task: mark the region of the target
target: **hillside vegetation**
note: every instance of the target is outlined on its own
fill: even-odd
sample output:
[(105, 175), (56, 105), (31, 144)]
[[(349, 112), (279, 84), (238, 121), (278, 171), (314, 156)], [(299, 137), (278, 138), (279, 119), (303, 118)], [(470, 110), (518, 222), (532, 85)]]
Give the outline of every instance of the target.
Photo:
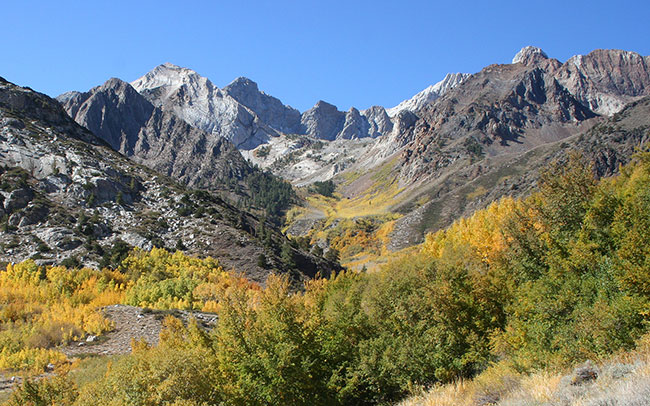
[[(196, 326), (169, 319), (157, 348), (135, 341), (132, 354), (114, 362), (104, 376), (80, 386), (64, 374), (50, 380), (28, 381), (12, 395), (7, 404), (144, 405), (357, 405), (390, 404), (432, 386), (472, 378), (500, 367), (520, 376), (550, 368), (564, 368), (589, 359), (595, 362), (607, 359), (615, 352), (633, 350), (648, 328), (650, 295), (650, 152), (638, 153), (631, 164), (621, 169), (619, 177), (595, 181), (591, 167), (576, 155), (563, 165), (551, 166), (542, 174), (537, 192), (523, 200), (503, 199), (442, 231), (428, 236), (425, 243), (373, 273), (342, 272), (331, 278), (312, 280), (301, 293), (291, 294), (286, 278), (270, 277), (263, 289), (221, 271), (215, 260), (198, 260), (160, 250), (132, 252), (117, 272), (81, 270), (68, 273), (79, 280), (61, 300), (72, 300), (86, 289), (88, 293), (71, 305), (82, 309), (103, 294), (94, 279), (116, 291), (113, 300), (150, 307), (177, 307), (215, 311), (220, 320), (210, 335)], [(32, 293), (59, 287), (57, 268), (39, 268), (28, 262), (9, 268), (2, 280), (17, 280), (33, 307), (45, 305), (48, 296)], [(42, 325), (36, 311), (25, 311), (13, 321), (3, 314), (3, 326)], [(476, 404), (496, 403), (501, 395), (496, 392), (488, 403), (472, 398)], [(90, 333), (83, 324), (76, 327)]]

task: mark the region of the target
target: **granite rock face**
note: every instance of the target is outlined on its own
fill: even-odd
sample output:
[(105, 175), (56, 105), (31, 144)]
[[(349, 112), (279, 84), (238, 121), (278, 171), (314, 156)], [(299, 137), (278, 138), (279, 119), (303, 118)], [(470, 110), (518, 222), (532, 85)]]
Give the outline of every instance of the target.
[[(189, 69), (167, 63), (157, 67), (132, 83), (133, 87), (155, 105), (163, 110), (174, 114), (194, 127), (214, 135), (222, 137), (230, 141), (240, 149), (250, 149), (268, 141), (269, 137), (279, 136), (278, 132), (266, 123), (252, 110), (232, 97), (226, 90), (219, 89), (208, 79)], [(254, 105), (256, 101), (251, 92), (253, 85), (242, 79), (234, 82), (231, 91)], [(267, 114), (273, 115), (272, 111)]]
[(518, 63), (528, 66), (538, 66), (554, 76), (560, 84), (564, 87), (584, 105), (598, 114), (605, 115), (612, 115), (619, 111), (627, 104), (642, 97), (650, 95), (650, 57), (645, 57), (630, 51), (598, 49), (586, 55), (575, 55), (564, 63), (548, 57), (539, 47), (526, 46), (513, 58), (513, 64)]
[(58, 98), (70, 116), (78, 123), (88, 129), (116, 150), (139, 163), (184, 182), (190, 186), (216, 189), (229, 179), (241, 179), (251, 172), (251, 168), (244, 160), (231, 142), (224, 138), (207, 133), (190, 125), (173, 113), (155, 106), (129, 84), (118, 79), (112, 79), (86, 93), (67, 93)]
[(380, 106), (373, 106), (365, 110), (361, 111), (353, 107), (347, 112), (339, 111), (336, 106), (320, 100), (315, 106), (302, 114), (302, 120), (303, 130), (302, 134), (329, 141), (344, 139), (376, 138), (390, 133), (393, 129), (394, 124), (393, 121), (384, 108)]
[(285, 106), (280, 100), (265, 93), (259, 90), (258, 85), (253, 81), (244, 77), (240, 77), (235, 80), (224, 88), (223, 91), (241, 104), (245, 106), (255, 113), (261, 121), (265, 123), (270, 127), (279, 132), (287, 134), (301, 133), (301, 115), (299, 111), (289, 106)]
[(338, 110), (336, 106), (321, 100), (312, 108), (303, 113), (301, 118), (301, 122), (304, 129), (304, 133), (325, 140), (335, 140), (344, 126), (346, 121), (346, 114)]

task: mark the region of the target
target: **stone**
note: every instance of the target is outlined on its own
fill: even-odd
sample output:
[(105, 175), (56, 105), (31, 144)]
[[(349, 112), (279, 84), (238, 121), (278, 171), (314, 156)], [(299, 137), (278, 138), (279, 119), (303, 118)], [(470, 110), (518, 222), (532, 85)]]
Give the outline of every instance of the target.
[(11, 213), (15, 211), (26, 207), (29, 203), (34, 197), (34, 193), (31, 189), (27, 188), (22, 188), (12, 191), (5, 199), (4, 204), (4, 208), (6, 212)]
[[(133, 87), (156, 106), (167, 112), (171, 112), (192, 126), (215, 136), (222, 137), (243, 149), (252, 149), (267, 141), (269, 137), (279, 136), (278, 132), (257, 115), (253, 109), (237, 101), (230, 93), (241, 98), (254, 107), (259, 108), (259, 104), (271, 101), (274, 106), (279, 107), (275, 99), (264, 98), (258, 91), (255, 83), (244, 78), (237, 79), (229, 89), (219, 89), (208, 79), (189, 69), (167, 63), (157, 67), (132, 83)], [(278, 110), (270, 108), (262, 114), (271, 118)], [(283, 110), (279, 117), (293, 114)]]
[(635, 52), (616, 50), (604, 50), (600, 49), (585, 55), (577, 55), (572, 57), (558, 69), (555, 74), (559, 83), (574, 95), (585, 105), (598, 114), (609, 115), (617, 113), (627, 104), (644, 96), (650, 96), (650, 56), (643, 56)]
[(325, 140), (334, 140), (342, 129), (346, 120), (346, 114), (340, 111), (333, 105), (321, 100), (312, 108), (302, 114), (301, 123), (304, 129), (304, 133)]
[(49, 212), (49, 210), (47, 207), (38, 205), (31, 205), (22, 211), (22, 217), (18, 225), (19, 227), (23, 227), (36, 224), (46, 220)]
[(598, 368), (590, 361), (586, 361), (585, 363), (577, 367), (574, 371), (571, 380), (571, 385), (582, 385), (588, 383), (597, 379), (600, 372)]

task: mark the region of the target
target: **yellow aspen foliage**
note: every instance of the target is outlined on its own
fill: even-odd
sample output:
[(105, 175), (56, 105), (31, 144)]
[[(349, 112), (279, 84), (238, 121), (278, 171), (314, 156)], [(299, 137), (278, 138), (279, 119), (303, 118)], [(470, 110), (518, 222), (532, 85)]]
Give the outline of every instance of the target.
[(486, 209), (478, 211), (469, 217), (458, 220), (448, 228), (426, 236), (425, 241), (422, 245), (422, 252), (435, 258), (442, 257), (446, 248), (459, 246), (466, 244), (472, 247), (481, 260), (490, 263), (507, 247), (507, 242), (503, 232), (505, 222), (518, 204), (515, 200), (509, 197), (505, 197), (497, 202), (490, 204)]
[(83, 338), (89, 334), (98, 335), (112, 328), (112, 324), (99, 313), (99, 308), (111, 304), (123, 302), (126, 277), (118, 272), (106, 270), (80, 269), (68, 269), (64, 267), (51, 267), (37, 266), (33, 261), (29, 260), (16, 264), (9, 264), (5, 272), (0, 272), (0, 356), (0, 369), (27, 370), (34, 372), (42, 372), (45, 365), (58, 362), (66, 357), (52, 348)]

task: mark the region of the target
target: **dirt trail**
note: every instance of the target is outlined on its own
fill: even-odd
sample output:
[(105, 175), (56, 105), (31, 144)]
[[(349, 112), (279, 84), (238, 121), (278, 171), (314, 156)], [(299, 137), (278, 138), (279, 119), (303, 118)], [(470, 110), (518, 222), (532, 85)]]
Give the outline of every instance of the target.
[(112, 305), (102, 309), (103, 314), (114, 323), (114, 330), (92, 342), (82, 341), (60, 348), (60, 351), (69, 357), (92, 354), (101, 355), (125, 354), (131, 352), (131, 339), (144, 340), (152, 345), (157, 345), (164, 318), (171, 315), (180, 319), (186, 323), (193, 316), (204, 328), (209, 329), (216, 323), (217, 318), (214, 314), (176, 310), (164, 311), (150, 310), (137, 307), (121, 305)]
[[(159, 311), (124, 305), (112, 305), (101, 309), (104, 315), (114, 323), (114, 329), (108, 333), (91, 342), (85, 341), (77, 342), (57, 349), (70, 358), (82, 355), (110, 355), (131, 353), (131, 339), (144, 340), (154, 346), (158, 343), (163, 320), (169, 315), (173, 316), (187, 323), (193, 316), (204, 329), (209, 330), (216, 324), (217, 318), (215, 314), (177, 310)], [(6, 373), (0, 373), (0, 401), (6, 397), (8, 393), (23, 382), (23, 377), (18, 374)], [(40, 375), (32, 376), (32, 379), (42, 379), (54, 375), (51, 370)]]

